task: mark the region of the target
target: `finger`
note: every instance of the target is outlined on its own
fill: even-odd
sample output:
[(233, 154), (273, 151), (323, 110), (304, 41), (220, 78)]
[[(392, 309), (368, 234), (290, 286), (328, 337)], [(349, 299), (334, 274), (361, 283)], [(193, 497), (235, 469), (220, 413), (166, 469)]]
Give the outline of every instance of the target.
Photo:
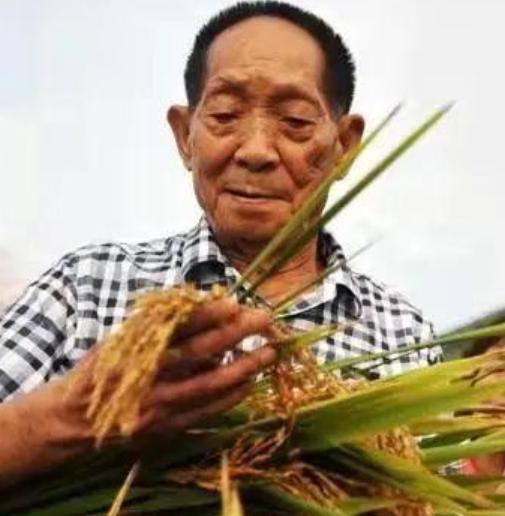
[(97, 344), (88, 351), (86, 353), (78, 362), (74, 368), (66, 375), (66, 380), (69, 386), (68, 390), (68, 394), (76, 392), (80, 392), (82, 396), (83, 394), (89, 395), (90, 392), (93, 386), (92, 378), (95, 365), (99, 350), (102, 346), (101, 344)]
[(246, 309), (239, 312), (220, 327), (214, 328), (189, 338), (180, 343), (179, 349), (182, 357), (209, 357), (221, 354), (228, 350), (233, 348), (243, 340), (246, 336), (262, 334), (266, 332), (271, 323), (271, 319), (266, 311), (257, 309)]
[(164, 366), (157, 375), (156, 382), (177, 382), (213, 369), (220, 366), (222, 361), (222, 357), (188, 357), (174, 360), (171, 358), (165, 359), (170, 361), (170, 367)]
[(245, 398), (249, 392), (251, 387), (249, 383), (238, 387), (230, 393), (228, 393), (204, 405), (182, 413), (175, 415), (170, 419), (169, 426), (171, 430), (181, 430), (189, 428), (211, 417), (222, 413), (232, 408)]
[[(161, 433), (166, 437), (174, 429), (173, 424), (176, 423), (176, 427), (181, 428), (177, 423), (178, 418), (191, 413), (200, 413), (220, 402), (225, 399), (233, 399), (232, 406), (243, 399), (250, 391), (253, 382), (247, 382), (242, 384), (238, 384), (235, 389), (214, 397), (200, 397), (190, 404), (187, 404), (183, 410), (178, 406), (173, 406), (169, 409), (159, 406), (152, 406), (143, 410), (137, 426), (135, 438), (142, 439), (146, 434)], [(227, 406), (226, 408), (232, 408)]]
[(190, 317), (188, 321), (176, 329), (174, 336), (174, 342), (184, 339), (218, 325), (235, 315), (242, 309), (235, 299), (228, 297), (225, 298), (209, 302), (197, 308)]
[(231, 389), (237, 385), (246, 382), (263, 370), (273, 364), (276, 358), (276, 352), (272, 347), (265, 345), (229, 364), (199, 375), (193, 378), (174, 384), (159, 384), (153, 388), (146, 402), (155, 406), (159, 404), (169, 406), (175, 404), (182, 405), (193, 402), (199, 398), (218, 395)]

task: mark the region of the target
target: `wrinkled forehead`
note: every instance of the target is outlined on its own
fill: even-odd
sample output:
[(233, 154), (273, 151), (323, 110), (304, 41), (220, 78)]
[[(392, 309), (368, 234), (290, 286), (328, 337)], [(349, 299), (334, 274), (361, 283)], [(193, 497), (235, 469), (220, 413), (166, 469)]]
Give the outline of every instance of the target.
[(217, 78), (234, 76), (238, 78), (242, 72), (245, 80), (250, 81), (256, 75), (264, 80), (271, 80), (281, 84), (298, 83), (306, 88), (322, 89), (322, 79), (324, 68), (324, 54), (317, 41), (305, 30), (286, 20), (269, 16), (258, 16), (238, 23), (222, 32), (211, 45), (207, 57), (206, 82), (212, 82)]

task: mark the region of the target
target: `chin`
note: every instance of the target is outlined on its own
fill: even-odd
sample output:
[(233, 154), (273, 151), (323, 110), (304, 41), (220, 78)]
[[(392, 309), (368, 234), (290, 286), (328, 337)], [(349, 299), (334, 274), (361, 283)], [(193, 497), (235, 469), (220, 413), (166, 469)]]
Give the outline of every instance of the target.
[(271, 219), (267, 221), (262, 220), (242, 219), (235, 219), (231, 217), (224, 220), (218, 220), (213, 224), (213, 228), (219, 240), (231, 243), (241, 241), (259, 245), (266, 245), (283, 224)]
[(218, 240), (223, 243), (234, 245), (240, 242), (257, 246), (266, 245), (290, 217), (290, 205), (282, 201), (270, 201), (254, 203), (238, 202), (225, 196), (212, 212), (206, 212)]

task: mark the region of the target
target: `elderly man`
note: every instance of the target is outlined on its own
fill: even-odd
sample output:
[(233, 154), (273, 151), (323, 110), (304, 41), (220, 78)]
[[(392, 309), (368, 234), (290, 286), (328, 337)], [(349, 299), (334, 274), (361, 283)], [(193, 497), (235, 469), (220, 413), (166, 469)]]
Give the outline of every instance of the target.
[[(130, 302), (141, 292), (191, 281), (204, 290), (217, 283), (230, 285), (329, 172), (359, 143), (364, 129), (363, 117), (349, 113), (354, 87), (354, 69), (351, 56), (339, 36), (320, 19), (286, 3), (241, 3), (218, 14), (204, 26), (197, 37), (185, 71), (188, 106), (172, 106), (167, 114), (184, 164), (193, 176), (195, 192), (205, 217), (189, 232), (161, 240), (134, 245), (113, 243), (86, 247), (69, 254), (28, 288), (24, 295), (4, 314), (0, 328), (0, 423), (0, 481), (12, 480), (92, 449), (92, 436), (85, 416), (86, 398), (97, 343), (124, 318)], [(256, 336), (264, 332), (270, 323), (267, 310), (247, 308), (223, 299), (196, 313), (179, 334), (176, 344), (184, 351), (179, 362), (172, 362), (158, 379), (144, 403), (135, 438), (162, 434), (164, 439), (236, 404), (245, 396), (254, 377), (275, 360), (275, 351), (267, 345), (258, 348)], [(431, 337), (430, 328), (417, 310), (399, 295), (348, 269), (341, 249), (329, 233), (322, 233), (263, 285), (260, 292), (266, 305), (281, 299), (286, 292), (316, 277), (325, 268), (338, 262), (342, 267), (292, 307), (284, 318), (295, 328), (306, 329), (347, 319), (358, 321), (341, 334), (316, 344), (313, 352), (322, 361), (378, 350), (396, 349)], [(377, 369), (381, 375), (423, 365), (438, 357), (415, 353)], [(247, 351), (225, 365), (212, 359), (239, 346)], [(74, 375), (67, 374), (74, 366), (81, 371), (80, 381), (69, 390)]]

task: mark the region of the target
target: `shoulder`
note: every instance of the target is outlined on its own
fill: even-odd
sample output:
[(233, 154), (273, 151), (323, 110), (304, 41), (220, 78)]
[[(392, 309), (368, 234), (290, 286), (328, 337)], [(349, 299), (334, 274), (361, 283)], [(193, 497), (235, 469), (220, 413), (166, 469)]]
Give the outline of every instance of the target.
[(159, 263), (169, 260), (177, 251), (183, 240), (181, 234), (166, 238), (161, 238), (137, 243), (108, 241), (88, 244), (80, 247), (70, 252), (63, 256), (62, 260), (68, 263), (74, 264), (88, 260), (100, 262), (107, 261), (127, 261), (134, 264)]
[(87, 244), (67, 253), (58, 260), (45, 274), (54, 275), (63, 274), (76, 280), (89, 275), (96, 277), (108, 277), (112, 280), (131, 275), (156, 275), (177, 267), (184, 240), (183, 235), (176, 235), (171, 237), (155, 239), (136, 243), (110, 241)]
[(102, 312), (108, 322), (121, 319), (128, 304), (137, 294), (148, 289), (159, 287), (173, 283), (177, 269), (177, 259), (180, 236), (136, 243), (104, 242), (85, 245), (65, 254), (29, 285), (19, 299), (6, 312), (6, 316), (16, 317), (21, 313), (43, 314), (49, 319), (59, 320), (67, 324), (70, 317), (77, 317), (76, 324), (85, 319), (97, 318)]
[(415, 334), (420, 332), (426, 327), (431, 328), (431, 322), (427, 320), (422, 310), (409, 301), (407, 297), (394, 288), (384, 283), (378, 281), (365, 274), (351, 271), (352, 278), (358, 289), (363, 310), (368, 315), (374, 312), (379, 315), (383, 314), (382, 318), (389, 317), (395, 326), (408, 327), (412, 328)]
[(367, 351), (388, 351), (392, 353), (399, 352), (390, 356), (391, 360), (379, 367), (381, 375), (403, 372), (409, 369), (433, 364), (442, 360), (442, 351), (439, 346), (417, 350), (404, 354), (404, 349), (432, 341), (434, 337), (433, 325), (420, 308), (411, 303), (406, 296), (386, 284), (377, 281), (362, 273), (351, 272), (352, 278), (359, 294), (362, 309), (354, 333), (354, 337), (362, 339), (369, 344)]
[(174, 284), (177, 279), (178, 264), (184, 240), (182, 234), (173, 237), (137, 243), (106, 242), (87, 245), (66, 254), (26, 288), (22, 296), (0, 316), (0, 400), (6, 399), (19, 391), (28, 391), (53, 376), (67, 371), (97, 342), (117, 324), (123, 320), (131, 303), (141, 292)]
[(391, 342), (409, 341), (413, 338), (417, 340), (426, 336), (431, 336), (431, 323), (426, 320), (421, 310), (414, 305), (403, 295), (395, 289), (364, 274), (351, 268), (340, 245), (330, 232), (323, 232), (319, 242), (321, 254), (332, 263), (340, 264), (340, 270), (335, 277), (339, 279), (347, 289), (351, 291), (355, 306), (359, 306), (360, 320), (369, 330), (369, 335), (375, 331), (377, 335), (368, 337), (370, 342), (375, 342), (380, 333)]

